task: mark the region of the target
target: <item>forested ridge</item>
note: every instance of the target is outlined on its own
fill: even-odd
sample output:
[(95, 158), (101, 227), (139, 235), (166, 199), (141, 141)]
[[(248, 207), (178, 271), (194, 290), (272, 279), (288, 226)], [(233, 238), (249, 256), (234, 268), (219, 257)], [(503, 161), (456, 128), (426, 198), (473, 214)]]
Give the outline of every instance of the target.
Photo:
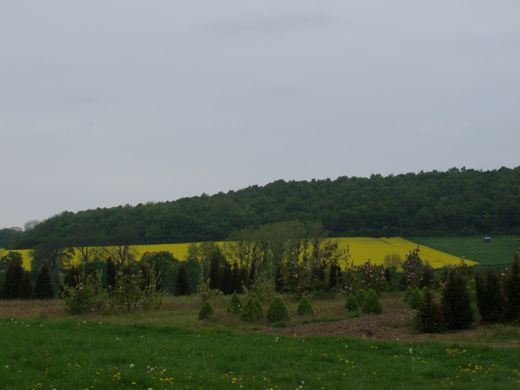
[(223, 240), (238, 231), (276, 222), (296, 220), (321, 223), (325, 235), (333, 236), (391, 236), (452, 235), (520, 233), (520, 167), (485, 171), (453, 168), (445, 172), (436, 171), (383, 176), (374, 174), (368, 178), (340, 177), (334, 180), (290, 181), (279, 180), (263, 186), (252, 186), (236, 191), (179, 199), (175, 201), (122, 206), (75, 212), (64, 212), (40, 223), (26, 232), (0, 231), (0, 247), (31, 248), (50, 242), (81, 245), (130, 243), (134, 244)]

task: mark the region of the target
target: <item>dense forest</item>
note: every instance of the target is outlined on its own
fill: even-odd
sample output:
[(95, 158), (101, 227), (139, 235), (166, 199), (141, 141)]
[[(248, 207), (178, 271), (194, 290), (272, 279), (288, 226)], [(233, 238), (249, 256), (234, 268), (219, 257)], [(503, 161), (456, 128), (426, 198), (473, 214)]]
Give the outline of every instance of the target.
[(520, 233), (520, 167), (485, 171), (453, 168), (445, 172), (436, 171), (384, 176), (374, 175), (368, 178), (340, 177), (335, 180), (287, 181), (279, 180), (263, 186), (253, 186), (237, 191), (179, 199), (175, 201), (122, 206), (75, 212), (64, 212), (40, 223), (28, 231), (18, 232), (7, 229), (0, 231), (0, 247), (31, 248), (50, 242), (79, 245), (128, 243), (133, 244), (225, 240), (241, 231), (272, 223), (286, 221), (301, 221), (321, 224), (323, 234), (330, 236), (389, 236), (454, 235)]

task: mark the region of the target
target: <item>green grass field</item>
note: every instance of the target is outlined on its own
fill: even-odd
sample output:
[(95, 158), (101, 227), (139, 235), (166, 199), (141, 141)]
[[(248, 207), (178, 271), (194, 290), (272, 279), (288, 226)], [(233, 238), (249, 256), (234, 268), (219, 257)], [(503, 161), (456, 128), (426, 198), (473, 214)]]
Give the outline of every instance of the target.
[(197, 389), (281, 389), (410, 388), (511, 388), (520, 384), (520, 352), (516, 349), (494, 349), (486, 347), (422, 343), (413, 344), (332, 337), (293, 338), (256, 334), (234, 334), (229, 332), (209, 330), (192, 331), (163, 326), (110, 324), (96, 321), (70, 320), (25, 321), (19, 320), (0, 320), (0, 383), (2, 389), (163, 389), (174, 388)]
[(419, 237), (409, 238), (409, 240), (419, 243), (444, 252), (474, 260), (485, 266), (510, 264), (513, 258), (515, 252), (519, 244), (519, 237), (509, 236), (499, 236), (493, 237), (491, 243), (483, 243), (483, 236), (474, 236), (464, 237), (458, 236), (456, 237), (435, 237), (429, 238)]

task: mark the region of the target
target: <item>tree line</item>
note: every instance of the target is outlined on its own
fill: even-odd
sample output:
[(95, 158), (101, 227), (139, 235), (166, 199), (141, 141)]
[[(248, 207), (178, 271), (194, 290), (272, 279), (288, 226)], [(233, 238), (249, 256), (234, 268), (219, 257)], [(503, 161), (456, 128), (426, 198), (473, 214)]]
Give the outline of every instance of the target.
[(217, 241), (235, 237), (245, 231), (269, 224), (286, 221), (296, 221), (321, 225), (323, 236), (404, 236), (494, 234), (520, 234), (520, 167), (485, 171), (453, 168), (445, 172), (436, 171), (384, 176), (374, 174), (368, 178), (340, 177), (335, 180), (287, 181), (280, 180), (263, 186), (253, 186), (237, 191), (179, 199), (175, 201), (122, 206), (75, 212), (64, 212), (22, 231), (7, 229), (0, 230), (0, 247), (13, 248), (33, 248), (55, 242), (65, 246), (163, 243)]

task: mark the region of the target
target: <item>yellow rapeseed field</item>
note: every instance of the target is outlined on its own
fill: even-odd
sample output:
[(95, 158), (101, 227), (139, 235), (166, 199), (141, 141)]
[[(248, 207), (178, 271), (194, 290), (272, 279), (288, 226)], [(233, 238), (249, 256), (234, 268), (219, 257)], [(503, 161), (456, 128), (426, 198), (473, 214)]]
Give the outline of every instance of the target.
[[(348, 250), (350, 255), (350, 259), (355, 265), (359, 265), (370, 259), (373, 264), (382, 264), (385, 256), (387, 255), (398, 254), (403, 260), (408, 252), (419, 246), (420, 252), (420, 257), (425, 261), (431, 264), (433, 268), (441, 268), (448, 265), (456, 265), (460, 263), (460, 258), (456, 256), (425, 246), (417, 244), (411, 241), (399, 237), (385, 238), (353, 237), (346, 237), (342, 238), (333, 238), (329, 239), (337, 242), (339, 250), (344, 253)], [(137, 245), (132, 247), (134, 255), (138, 260), (146, 252), (155, 252), (164, 251), (172, 253), (174, 257), (180, 260), (186, 260), (188, 250), (190, 243), (177, 243), (175, 244)], [(24, 268), (30, 269), (31, 257), (31, 250), (16, 250), (22, 255)], [(467, 265), (474, 265), (478, 263), (465, 258)], [(80, 253), (77, 249), (74, 262), (78, 262)], [(6, 254), (6, 250), (0, 249), (0, 257)], [(218, 242), (219, 247), (223, 245), (223, 242)]]

